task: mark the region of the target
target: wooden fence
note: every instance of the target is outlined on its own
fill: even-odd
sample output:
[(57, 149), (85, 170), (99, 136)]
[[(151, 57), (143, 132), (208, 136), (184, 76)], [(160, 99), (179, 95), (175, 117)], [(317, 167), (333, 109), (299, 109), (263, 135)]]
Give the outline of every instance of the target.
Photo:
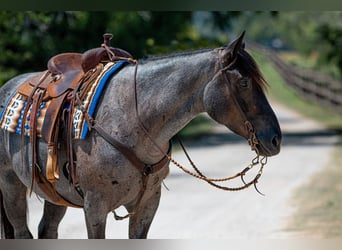
[(295, 90), (299, 94), (305, 98), (309, 100), (317, 103), (322, 106), (327, 107), (336, 112), (342, 115), (342, 83), (328, 76), (313, 70), (305, 69), (286, 63), (272, 50), (257, 44), (253, 43), (248, 43), (248, 45), (251, 49), (259, 52), (263, 54), (272, 62), (276, 69), (287, 84)]

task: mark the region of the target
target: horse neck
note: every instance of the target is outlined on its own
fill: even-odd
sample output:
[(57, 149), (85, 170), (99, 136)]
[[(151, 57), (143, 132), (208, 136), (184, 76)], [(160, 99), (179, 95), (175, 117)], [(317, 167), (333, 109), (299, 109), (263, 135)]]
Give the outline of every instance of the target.
[(193, 118), (200, 113), (205, 111), (203, 103), (203, 96), (206, 85), (211, 81), (218, 69), (218, 62), (217, 53), (211, 50), (204, 52), (200, 52), (172, 57), (148, 62), (139, 66), (137, 95), (138, 103), (138, 113), (143, 123), (157, 143), (164, 145)]

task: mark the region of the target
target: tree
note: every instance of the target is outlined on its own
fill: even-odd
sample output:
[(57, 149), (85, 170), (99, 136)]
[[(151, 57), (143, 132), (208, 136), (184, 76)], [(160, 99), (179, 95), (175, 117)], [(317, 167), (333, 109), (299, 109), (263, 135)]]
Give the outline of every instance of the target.
[(100, 15), (93, 15), (92, 13), (80, 12), (31, 12), (0, 12), (0, 30), (1, 34), (0, 47), (2, 54), (0, 58), (0, 71), (6, 73), (0, 75), (0, 83), (8, 79), (16, 74), (31, 71), (36, 71), (45, 69), (48, 59), (52, 56), (58, 53), (71, 51), (80, 52), (99, 41), (98, 37), (101, 36), (106, 24), (106, 14)]
[[(0, 15), (0, 49), (2, 53), (0, 60), (0, 85), (6, 80), (20, 73), (45, 70), (48, 59), (57, 54), (65, 52), (83, 52), (91, 48), (99, 47), (103, 41), (102, 35), (109, 32), (114, 35), (111, 45), (128, 51), (137, 59), (149, 54), (157, 54), (189, 49), (194, 49), (222, 45), (217, 36), (209, 37), (201, 36), (199, 30), (194, 26), (193, 19), (194, 12), (155, 12), (151, 11), (129, 12), (110, 12), (62, 11), (44, 12), (28, 11), (24, 12), (2, 11)], [(239, 16), (240, 12), (206, 12), (213, 21), (213, 27), (217, 27), (227, 30), (233, 17)]]
[(107, 32), (114, 33), (114, 38), (111, 46), (120, 47), (130, 52), (137, 58), (149, 53), (167, 52), (170, 48), (191, 40), (187, 35), (191, 27), (191, 12), (93, 12), (75, 11), (39, 12), (26, 11), (28, 12), (0, 12), (0, 30), (1, 34), (0, 43), (0, 49), (2, 53), (0, 60), (0, 85), (5, 81), (17, 74), (32, 71), (39, 71), (45, 69), (48, 59), (55, 54), (66, 52), (83, 52), (91, 48), (100, 46), (103, 41), (102, 35)]
[[(331, 68), (335, 68), (340, 73), (333, 76), (342, 78), (342, 13), (341, 11), (283, 11), (281, 12), (243, 12), (241, 16), (233, 20), (232, 31), (237, 33), (242, 29), (247, 29), (247, 38), (256, 41), (265, 45), (275, 45), (275, 41), (279, 41), (283, 48), (291, 49), (305, 55), (317, 54), (319, 58), (316, 67), (318, 69), (325, 65)], [(335, 70), (331, 70), (330, 74), (334, 74)]]
[(342, 12), (335, 12), (331, 13), (330, 12), (329, 21), (326, 18), (325, 21), (321, 22), (317, 29), (319, 45), (321, 49), (321, 62), (329, 64), (335, 64), (339, 70), (342, 79)]

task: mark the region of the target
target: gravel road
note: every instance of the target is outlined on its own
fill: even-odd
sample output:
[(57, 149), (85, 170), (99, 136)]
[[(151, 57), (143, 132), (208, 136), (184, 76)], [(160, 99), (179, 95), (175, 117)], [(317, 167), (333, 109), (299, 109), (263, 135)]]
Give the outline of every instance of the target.
[[(294, 189), (309, 180), (310, 176), (321, 169), (327, 164), (335, 143), (339, 138), (315, 122), (303, 117), (294, 111), (275, 103), (270, 102), (278, 117), (283, 133), (283, 145), (280, 155), (269, 158), (263, 174), (258, 184), (259, 190), (267, 195), (261, 196), (252, 188), (237, 192), (226, 192), (215, 188), (182, 172), (176, 166), (172, 165), (169, 177), (165, 180), (165, 184), (169, 190), (163, 187), (160, 205), (149, 233), (149, 238), (156, 239), (213, 239), (217, 238), (236, 239), (254, 239), (291, 238), (295, 237), (284, 230), (287, 221), (293, 210), (289, 202)], [(226, 177), (240, 171), (249, 164), (254, 155), (246, 141), (231, 133), (221, 126), (217, 126), (213, 134), (198, 141), (188, 146), (189, 153), (194, 161), (206, 175), (214, 177)], [(83, 212), (81, 209), (69, 208), (59, 228), (59, 238), (87, 238)], [(127, 238), (128, 232), (128, 221), (115, 221), (110, 213), (107, 222), (106, 238)], [(29, 224), (32, 232), (37, 238), (37, 226), (42, 213), (42, 203), (33, 195), (29, 200)], [(176, 152), (173, 157), (178, 161), (188, 166), (183, 152)], [(124, 208), (117, 210), (117, 214), (126, 214)], [(234, 181), (231, 185), (239, 185), (240, 183)]]

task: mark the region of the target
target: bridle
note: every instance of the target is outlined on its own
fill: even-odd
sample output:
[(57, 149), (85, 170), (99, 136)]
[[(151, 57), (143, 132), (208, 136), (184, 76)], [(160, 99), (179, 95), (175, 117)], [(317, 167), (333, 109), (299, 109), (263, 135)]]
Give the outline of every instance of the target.
[[(253, 185), (259, 194), (264, 195), (258, 189), (256, 185), (262, 174), (264, 166), (267, 164), (267, 156), (261, 156), (257, 147), (259, 143), (257, 138), (255, 129), (243, 111), (238, 101), (234, 95), (231, 95), (241, 115), (244, 119), (244, 124), (248, 134), (248, 142), (251, 148), (251, 150), (256, 152), (256, 157), (252, 159), (251, 163), (240, 172), (225, 178), (210, 178), (204, 175), (194, 163), (191, 159), (183, 144), (177, 135), (175, 137), (178, 141), (194, 171), (188, 169), (171, 157), (171, 142), (169, 142), (169, 148), (167, 152), (165, 152), (152, 136), (141, 120), (139, 113), (137, 95), (137, 77), (138, 61), (131, 58), (123, 58), (115, 56), (112, 52), (108, 50), (110, 54), (111, 61), (122, 60), (126, 60), (130, 63), (135, 65), (133, 84), (135, 113), (139, 126), (157, 149), (164, 157), (158, 162), (154, 164), (146, 164), (141, 161), (130, 148), (115, 139), (115, 138), (105, 131), (101, 125), (83, 109), (79, 96), (76, 93), (76, 101), (84, 115), (89, 125), (89, 129), (94, 129), (109, 143), (123, 154), (142, 174), (142, 181), (143, 185), (137, 204), (140, 203), (146, 190), (148, 178), (149, 175), (155, 173), (171, 162), (180, 169), (186, 173), (198, 179), (205, 181), (209, 184), (219, 189), (227, 191), (237, 191), (245, 189)], [(223, 66), (221, 54), (223, 49), (219, 49), (220, 65), (220, 69), (213, 78), (222, 75), (228, 86), (230, 93), (234, 93), (226, 71), (232, 67), (237, 60), (233, 60), (228, 66)], [(219, 182), (226, 182), (237, 178), (240, 177), (243, 183), (243, 185), (235, 187), (230, 187), (217, 184)], [(245, 174), (254, 167), (260, 164), (260, 167), (258, 172), (254, 178), (247, 183), (244, 179)], [(113, 211), (115, 219), (119, 220), (124, 219), (135, 213), (134, 211), (124, 216), (119, 216)], [(107, 46), (103, 46), (107, 49)]]
[[(246, 168), (242, 171), (232, 176), (224, 178), (209, 178), (203, 174), (191, 159), (179, 137), (177, 136), (175, 137), (178, 141), (188, 160), (195, 172), (189, 170), (172, 158), (170, 154), (166, 153), (162, 149), (150, 134), (147, 129), (144, 125), (139, 115), (138, 109), (137, 92), (137, 86), (136, 77), (138, 64), (136, 60), (136, 64), (134, 78), (134, 87), (135, 109), (136, 116), (138, 120), (139, 125), (150, 140), (153, 144), (164, 156), (166, 158), (176, 166), (186, 173), (194, 177), (204, 181), (217, 188), (227, 191), (237, 191), (245, 189), (253, 184), (257, 192), (263, 195), (258, 189), (256, 185), (258, 181), (262, 174), (263, 169), (267, 162), (267, 156), (261, 156), (257, 147), (258, 141), (255, 130), (252, 124), (248, 119), (246, 115), (243, 111), (238, 101), (234, 95), (231, 95), (241, 115), (244, 119), (244, 124), (249, 136), (248, 138), (248, 142), (251, 147), (252, 151), (255, 151), (257, 155)], [(227, 83), (230, 93), (232, 93), (232, 87), (226, 72), (228, 70), (233, 66), (236, 61), (236, 59), (231, 62), (227, 67), (223, 67), (223, 63), (220, 56), (220, 69), (218, 73), (214, 77), (214, 78), (219, 75), (223, 75), (224, 78)], [(229, 187), (216, 184), (216, 182), (223, 182), (231, 180), (236, 178), (240, 176), (242, 181), (244, 185), (237, 187)], [(259, 164), (261, 165), (257, 174), (251, 181), (247, 182), (244, 180), (244, 176), (250, 169)], [(218, 51), (221, 53), (222, 49)]]
[[(184, 152), (190, 164), (194, 170), (194, 172), (188, 169), (171, 157), (171, 142), (167, 152), (165, 152), (152, 136), (141, 120), (139, 113), (137, 94), (137, 77), (138, 61), (131, 58), (119, 58), (112, 54), (111, 56), (112, 61), (125, 59), (130, 63), (135, 65), (133, 83), (135, 114), (140, 127), (153, 144), (164, 157), (156, 164), (144, 164), (129, 148), (118, 141), (108, 133), (91, 117), (82, 108), (81, 102), (78, 99), (77, 101), (89, 124), (89, 128), (95, 130), (109, 143), (118, 150), (141, 172), (143, 176), (147, 176), (160, 170), (164, 166), (171, 162), (180, 169), (186, 173), (196, 178), (204, 181), (217, 188), (227, 191), (237, 191), (245, 189), (253, 185), (258, 193), (262, 194), (258, 189), (256, 185), (263, 172), (263, 169), (267, 162), (267, 156), (261, 156), (257, 147), (259, 143), (257, 138), (255, 129), (243, 111), (238, 101), (234, 95), (231, 96), (240, 114), (244, 121), (245, 128), (248, 133), (248, 142), (251, 148), (251, 150), (256, 152), (256, 157), (252, 159), (251, 163), (240, 172), (225, 178), (210, 178), (204, 175), (194, 163), (191, 159), (179, 137), (175, 136)], [(232, 85), (227, 75), (227, 71), (235, 64), (236, 60), (234, 60), (224, 67), (221, 54), (223, 49), (218, 49), (220, 66), (220, 69), (213, 78), (222, 75), (228, 86), (230, 93), (233, 93)], [(217, 184), (217, 182), (223, 182), (235, 179), (237, 176), (241, 178), (243, 185), (236, 187), (230, 187)], [(260, 164), (259, 172), (256, 175), (251, 181), (247, 182), (244, 179), (245, 174), (254, 167)]]
[[(143, 196), (146, 190), (148, 178), (149, 175), (155, 173), (171, 162), (180, 169), (186, 173), (198, 179), (205, 181), (209, 184), (219, 189), (227, 191), (237, 191), (245, 189), (253, 185), (258, 193), (262, 194), (258, 189), (256, 185), (262, 174), (264, 166), (267, 164), (267, 156), (261, 156), (257, 147), (259, 143), (257, 138), (255, 129), (243, 111), (236, 97), (232, 94), (231, 97), (239, 111), (240, 114), (244, 121), (245, 128), (248, 133), (248, 142), (251, 148), (251, 150), (256, 152), (256, 156), (247, 167), (234, 175), (224, 178), (210, 178), (204, 175), (194, 163), (191, 159), (179, 137), (175, 136), (178, 141), (194, 171), (188, 169), (171, 157), (171, 142), (169, 142), (169, 148), (167, 152), (165, 152), (152, 136), (141, 120), (139, 113), (137, 95), (137, 79), (138, 61), (134, 59), (118, 57), (103, 43), (103, 47), (106, 48), (109, 57), (111, 61), (124, 60), (135, 65), (133, 84), (135, 113), (139, 126), (157, 149), (164, 156), (161, 160), (155, 164), (147, 164), (142, 162), (132, 150), (117, 140), (107, 132), (106, 132), (102, 126), (98, 124), (96, 120), (87, 113), (84, 109), (78, 94), (76, 94), (76, 101), (84, 115), (89, 125), (89, 129), (93, 129), (97, 131), (101, 137), (102, 137), (115, 148), (119, 150), (142, 174), (143, 180), (143, 187), (137, 205), (141, 202)], [(223, 49), (218, 49), (219, 57), (220, 69), (213, 78), (222, 75), (227, 84), (230, 92), (233, 93), (232, 85), (227, 75), (227, 71), (236, 63), (236, 58), (226, 66), (224, 67), (221, 54)], [(226, 182), (237, 178), (240, 177), (243, 183), (243, 185), (236, 187), (230, 187), (217, 184), (219, 182)], [(258, 172), (254, 178), (247, 183), (244, 179), (245, 174), (254, 167), (260, 164), (260, 167)], [(119, 216), (113, 211), (115, 219), (119, 220), (129, 217), (131, 213), (123, 217)]]

